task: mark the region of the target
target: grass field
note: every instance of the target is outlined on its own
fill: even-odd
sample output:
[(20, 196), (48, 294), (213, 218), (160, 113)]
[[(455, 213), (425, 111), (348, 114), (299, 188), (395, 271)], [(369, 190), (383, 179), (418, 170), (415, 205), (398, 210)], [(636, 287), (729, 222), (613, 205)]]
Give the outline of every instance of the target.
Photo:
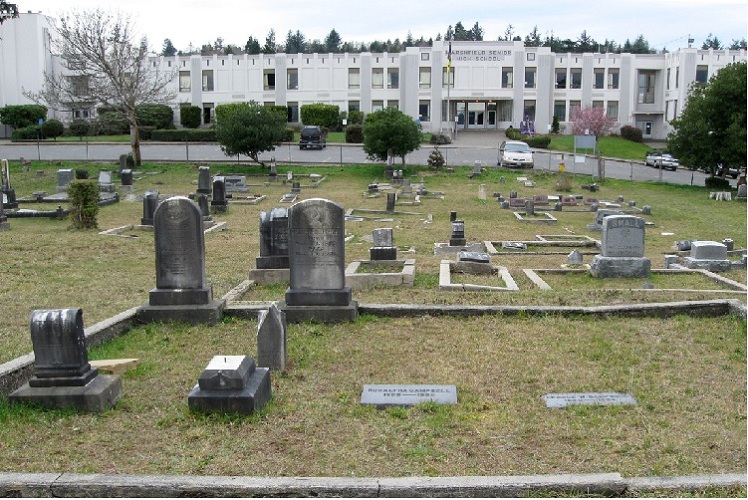
[[(138, 357), (142, 364), (124, 376), (124, 397), (115, 409), (97, 416), (0, 404), (0, 470), (34, 472), (304, 476), (508, 475), (583, 472), (619, 472), (625, 476), (708, 474), (746, 470), (746, 323), (737, 318), (633, 318), (520, 317), (421, 317), (392, 319), (363, 316), (356, 323), (335, 325), (303, 324), (289, 326), (289, 370), (273, 376), (273, 401), (261, 412), (250, 417), (193, 415), (187, 411), (186, 396), (210, 358), (217, 354), (256, 354), (256, 322), (227, 317), (216, 327), (151, 324), (89, 352), (92, 359)], [(486, 184), (488, 192), (518, 190), (521, 196), (555, 193), (555, 175), (534, 173), (534, 189), (515, 180), (516, 172), (493, 170), (471, 180), (469, 166), (450, 174), (409, 167), (405, 174), (430, 190), (445, 191), (445, 199), (424, 199), (420, 205), (396, 207), (417, 215), (381, 215), (395, 220), (347, 221), (346, 262), (368, 259), (370, 244), (364, 240), (377, 227), (393, 227), (400, 258), (416, 258), (416, 279), (413, 288), (372, 288), (353, 292), (359, 303), (530, 305), (594, 305), (737, 298), (709, 282), (702, 292), (641, 292), (641, 282), (553, 276), (554, 291), (539, 291), (521, 270), (560, 268), (566, 255), (522, 255), (494, 256), (491, 263), (507, 267), (521, 289), (517, 292), (439, 292), (437, 284), (441, 255), (433, 255), (433, 243), (449, 241), (451, 210), (464, 220), (467, 242), (533, 240), (536, 234), (601, 235), (587, 230), (595, 215), (586, 211), (556, 213), (558, 226), (542, 227), (519, 223), (494, 200), (478, 199), (479, 184)], [(153, 233), (131, 229), (115, 237), (68, 229), (68, 221), (10, 218), (11, 230), (1, 233), (0, 348), (4, 362), (31, 350), (28, 322), (32, 309), (82, 307), (86, 326), (146, 302), (155, 282)], [(619, 195), (653, 207), (645, 242), (646, 255), (657, 269), (677, 239), (733, 240), (737, 248), (746, 248), (746, 204), (710, 200), (705, 188), (608, 180), (594, 196), (611, 201)], [(213, 217), (227, 223), (227, 230), (206, 235), (206, 274), (218, 297), (245, 280), (259, 253), (259, 213), (274, 207), (290, 187), (280, 182), (264, 185), (264, 173), (254, 166), (218, 165), (211, 172), (247, 174), (252, 193), (267, 196), (259, 205), (231, 204), (228, 212)], [(118, 204), (100, 208), (99, 230), (140, 223), (143, 192), (156, 188), (164, 195), (185, 195), (196, 190), (197, 171), (193, 166), (148, 164)], [(367, 183), (384, 180), (381, 165), (341, 167), (294, 167), (295, 174), (318, 173), (327, 177), (317, 188), (302, 187), (302, 198), (324, 197), (350, 208), (385, 211), (385, 197), (365, 197)], [(362, 385), (371, 383), (457, 384), (459, 404), (453, 407), (431, 405), (380, 411), (358, 405)], [(546, 409), (540, 396), (549, 392), (631, 392), (638, 406)], [(38, 163), (26, 171), (11, 163), (11, 180), (19, 198), (40, 190), (55, 192), (57, 166)], [(242, 301), (281, 301), (287, 285), (252, 286)], [(657, 288), (700, 288), (701, 278), (651, 278)], [(745, 285), (745, 268), (723, 274)], [(114, 165), (85, 165), (91, 177)], [(580, 187), (591, 179), (575, 177), (573, 193), (584, 193)]]

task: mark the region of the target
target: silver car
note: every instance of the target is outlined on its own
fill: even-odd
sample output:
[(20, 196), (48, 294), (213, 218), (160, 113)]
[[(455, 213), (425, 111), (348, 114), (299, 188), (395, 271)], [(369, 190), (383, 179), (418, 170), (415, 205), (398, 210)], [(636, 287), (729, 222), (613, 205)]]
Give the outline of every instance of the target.
[(652, 166), (658, 168), (662, 166), (663, 169), (669, 169), (675, 172), (679, 165), (678, 159), (674, 158), (670, 153), (657, 151), (650, 151), (645, 158), (645, 165)]
[(525, 168), (532, 169), (534, 166), (534, 159), (532, 151), (527, 143), (520, 141), (503, 141), (499, 147), (498, 160), (497, 165), (502, 168)]

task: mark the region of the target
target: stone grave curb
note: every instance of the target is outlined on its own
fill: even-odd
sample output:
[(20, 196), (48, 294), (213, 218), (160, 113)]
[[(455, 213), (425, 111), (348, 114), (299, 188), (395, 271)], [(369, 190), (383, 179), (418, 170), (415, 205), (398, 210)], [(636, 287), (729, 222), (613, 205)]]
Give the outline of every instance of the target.
[(188, 476), (87, 474), (63, 473), (0, 473), (0, 496), (43, 497), (272, 497), (519, 497), (541, 494), (594, 494), (610, 496), (620, 496), (627, 492), (638, 494), (664, 490), (691, 491), (698, 492), (710, 487), (746, 487), (745, 474), (726, 474), (676, 477), (649, 477), (625, 479), (618, 473), (511, 476), (404, 477), (374, 478), (312, 477)]

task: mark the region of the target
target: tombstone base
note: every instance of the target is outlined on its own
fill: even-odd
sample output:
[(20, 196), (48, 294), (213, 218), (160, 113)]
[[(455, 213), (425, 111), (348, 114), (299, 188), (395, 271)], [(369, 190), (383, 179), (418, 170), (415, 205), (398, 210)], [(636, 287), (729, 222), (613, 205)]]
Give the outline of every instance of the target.
[(228, 203), (223, 203), (219, 202), (211, 201), (210, 206), (210, 211), (213, 213), (223, 213), (228, 211)]
[(256, 265), (257, 269), (286, 269), (290, 267), (289, 259), (289, 255), (278, 255), (276, 256), (260, 256), (256, 257)]
[(153, 218), (141, 218), (141, 222), (140, 225), (143, 226), (151, 226), (151, 228), (154, 224)]
[(157, 288), (150, 291), (149, 296), (149, 305), (154, 306), (168, 306), (201, 305), (208, 304), (213, 300), (212, 292), (212, 288), (186, 289), (159, 289)]
[(219, 412), (224, 413), (234, 413), (248, 415), (264, 407), (271, 397), (271, 385), (269, 368), (257, 367), (242, 390), (203, 390), (196, 384), (188, 396), (188, 406), (191, 411), (197, 411), (207, 413)]
[(290, 271), (289, 267), (284, 269), (253, 269), (249, 271), (249, 279), (253, 280), (259, 285), (287, 282), (286, 283), (290, 282)]
[(451, 238), (449, 241), (449, 245), (454, 247), (459, 246), (465, 246), (466, 244), (466, 239), (464, 238)]
[(3, 217), (0, 221), (0, 231), (5, 231), (10, 229), (10, 224), (7, 219), (7, 217)]
[(302, 289), (287, 289), (285, 296), (285, 302), (290, 306), (346, 306), (351, 303), (352, 296), (350, 287), (345, 287), (341, 289), (322, 289), (318, 290)]
[(28, 383), (9, 395), (10, 403), (23, 402), (34, 403), (50, 409), (74, 408), (78, 410), (92, 412), (102, 412), (114, 407), (123, 392), (120, 377), (104, 375), (98, 375), (87, 384), (83, 386), (31, 387)]
[(297, 323), (309, 321), (313, 321), (325, 323), (335, 323), (351, 321), (355, 321), (358, 317), (358, 305), (357, 301), (351, 300), (349, 304), (342, 306), (324, 306), (320, 305), (302, 306), (292, 306), (288, 305), (284, 302), (279, 302), (278, 307), (286, 316), (287, 323)]
[(172, 305), (155, 305), (147, 304), (139, 308), (137, 316), (139, 321), (144, 323), (163, 322), (182, 322), (192, 324), (202, 324), (215, 325), (220, 321), (225, 305), (225, 300), (213, 300), (206, 304)]
[(371, 247), (370, 250), (370, 261), (388, 260), (397, 260), (397, 247)]
[(593, 277), (606, 278), (624, 277), (629, 278), (645, 278), (649, 276), (651, 268), (651, 262), (649, 258), (629, 257), (604, 257), (597, 254), (593, 259), (590, 266), (590, 273)]
[(684, 258), (684, 263), (687, 268), (692, 269), (705, 269), (711, 272), (729, 271), (732, 267), (732, 264), (730, 260), (709, 259), (698, 259), (689, 256)]

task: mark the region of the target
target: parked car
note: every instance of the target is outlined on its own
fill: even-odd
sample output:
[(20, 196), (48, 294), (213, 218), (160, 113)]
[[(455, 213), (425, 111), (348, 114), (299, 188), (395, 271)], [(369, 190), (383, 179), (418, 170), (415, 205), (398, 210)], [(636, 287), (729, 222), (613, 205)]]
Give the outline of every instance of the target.
[(314, 148), (321, 149), (326, 148), (326, 137), (325, 135), (319, 126), (304, 126), (301, 132), (299, 144), (300, 149)]
[[(726, 176), (729, 176), (736, 180), (740, 174), (740, 169), (731, 167), (727, 167)], [(724, 168), (722, 164), (719, 164), (715, 171), (715, 176), (722, 177), (723, 172)]]
[(497, 163), (500, 168), (527, 168), (532, 169), (534, 166), (534, 157), (532, 151), (527, 143), (520, 141), (505, 141), (500, 144)]
[(675, 172), (679, 165), (678, 159), (674, 158), (670, 153), (663, 151), (649, 151), (645, 158), (645, 165), (652, 166), (658, 169), (661, 165), (663, 169), (669, 169)]

